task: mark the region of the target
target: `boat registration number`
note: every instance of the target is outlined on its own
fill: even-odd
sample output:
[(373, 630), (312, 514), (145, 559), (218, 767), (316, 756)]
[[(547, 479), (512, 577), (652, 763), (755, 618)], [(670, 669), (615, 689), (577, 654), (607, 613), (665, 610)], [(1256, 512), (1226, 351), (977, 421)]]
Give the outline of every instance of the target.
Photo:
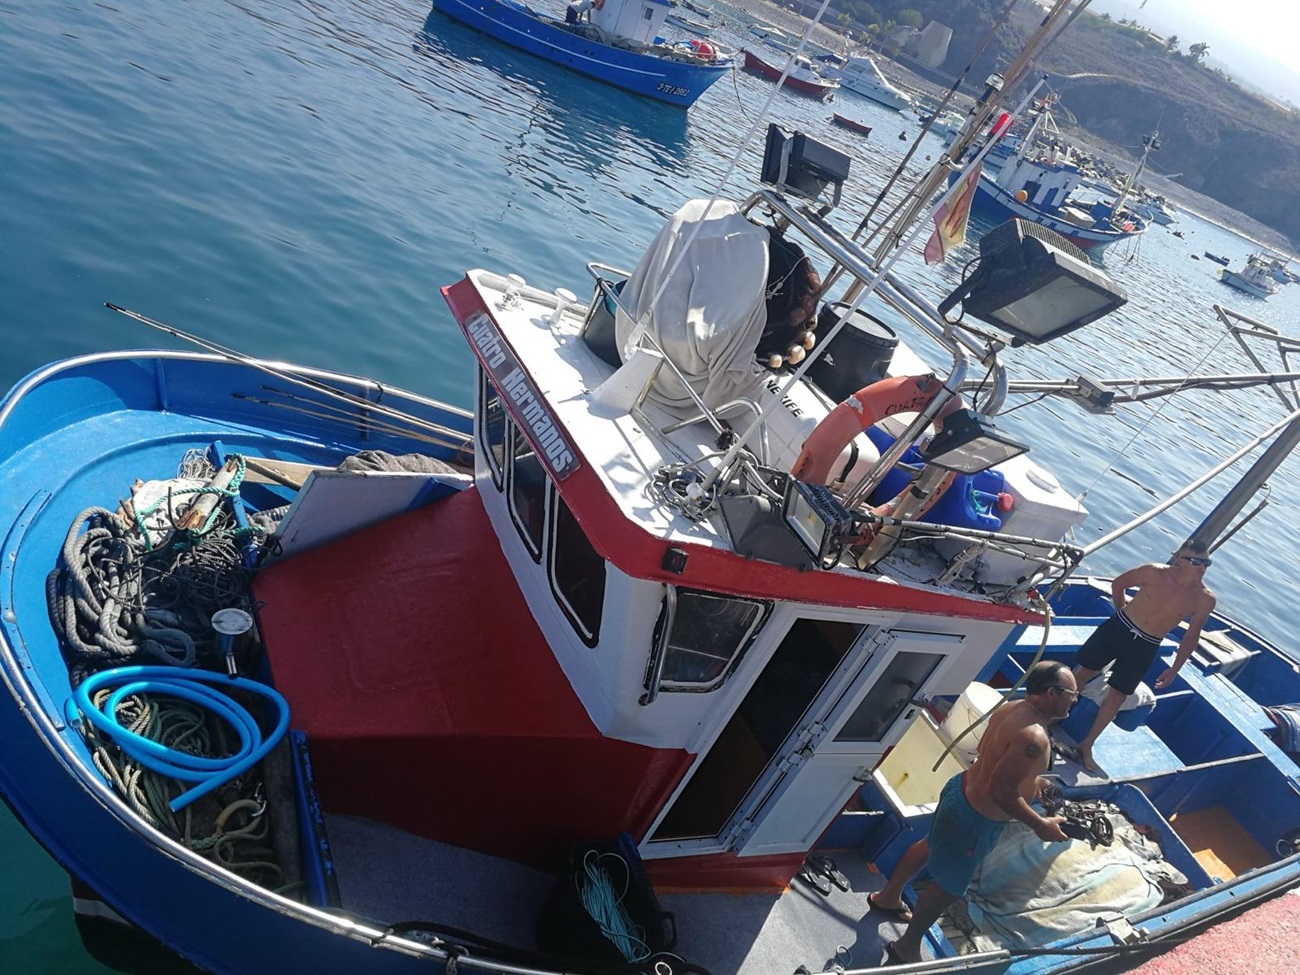
[(672, 85), (665, 83), (659, 83), (656, 87), (659, 92), (676, 97), (686, 97), (689, 93), (690, 89), (686, 87)]

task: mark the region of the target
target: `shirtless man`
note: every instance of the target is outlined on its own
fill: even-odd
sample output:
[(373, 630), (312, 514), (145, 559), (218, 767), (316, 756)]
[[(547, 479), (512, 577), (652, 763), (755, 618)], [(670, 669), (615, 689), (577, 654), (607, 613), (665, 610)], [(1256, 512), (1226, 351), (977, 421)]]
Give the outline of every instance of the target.
[[(1114, 718), (1125, 699), (1132, 694), (1149, 669), (1165, 634), (1186, 618), (1191, 617), (1173, 663), (1155, 681), (1156, 690), (1169, 686), (1199, 641), (1202, 626), (1215, 606), (1215, 596), (1202, 579), (1211, 562), (1204, 544), (1191, 541), (1180, 548), (1169, 565), (1146, 564), (1117, 575), (1111, 586), (1116, 611), (1114, 616), (1094, 632), (1078, 651), (1074, 676), (1081, 689), (1109, 663), (1114, 660), (1107, 695), (1087, 736), (1079, 744), (1079, 759), (1088, 771), (1097, 771), (1091, 751), (1099, 735)], [(1132, 600), (1127, 599), (1125, 590), (1134, 586), (1141, 587)]]
[[(1013, 819), (1025, 823), (1045, 842), (1065, 842), (1067, 837), (1060, 828), (1062, 817), (1043, 817), (1029, 804), (1049, 782), (1040, 775), (1050, 767), (1050, 746), (1047, 725), (1065, 716), (1079, 695), (1070, 668), (1057, 661), (1042, 661), (1031, 668), (1024, 683), (1026, 698), (995, 709), (977, 749), (977, 759), (970, 769), (953, 777), (944, 787), (927, 837), (907, 848), (883, 889), (867, 899), (872, 907), (910, 922), (904, 934), (885, 949), (891, 965), (921, 960), (921, 938), (946, 907), (963, 896), (979, 864), (993, 848), (1007, 823)], [(934, 881), (920, 895), (914, 913), (901, 900), (905, 886), (926, 865)]]

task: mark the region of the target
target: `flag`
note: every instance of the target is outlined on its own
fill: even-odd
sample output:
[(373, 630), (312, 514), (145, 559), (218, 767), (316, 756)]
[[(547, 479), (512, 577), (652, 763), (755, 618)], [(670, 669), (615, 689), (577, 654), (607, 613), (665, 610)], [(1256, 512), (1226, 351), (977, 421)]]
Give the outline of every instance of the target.
[(982, 161), (966, 171), (958, 182), (956, 195), (938, 209), (934, 216), (935, 230), (923, 249), (925, 264), (935, 264), (944, 260), (949, 252), (963, 244), (971, 206), (982, 169)]
[[(982, 170), (982, 159), (979, 164), (973, 166), (958, 180), (955, 194), (937, 210), (934, 216), (935, 231), (925, 245), (924, 256), (925, 264), (935, 264), (944, 260), (951, 251), (964, 243), (967, 224), (972, 203)], [(989, 133), (991, 140), (998, 141), (1011, 126), (1011, 117), (1003, 112)]]

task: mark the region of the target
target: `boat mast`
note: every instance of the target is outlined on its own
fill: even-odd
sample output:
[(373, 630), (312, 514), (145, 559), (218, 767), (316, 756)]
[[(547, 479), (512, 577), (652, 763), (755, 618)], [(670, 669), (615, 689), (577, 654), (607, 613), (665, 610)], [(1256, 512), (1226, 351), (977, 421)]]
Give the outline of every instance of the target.
[(1143, 141), (1144, 150), (1136, 167), (1127, 180), (1112, 208), (1113, 213), (1118, 214), (1140, 175), (1144, 170), (1150, 152), (1159, 150), (1160, 146), (1158, 129), (1148, 136), (1144, 136)]

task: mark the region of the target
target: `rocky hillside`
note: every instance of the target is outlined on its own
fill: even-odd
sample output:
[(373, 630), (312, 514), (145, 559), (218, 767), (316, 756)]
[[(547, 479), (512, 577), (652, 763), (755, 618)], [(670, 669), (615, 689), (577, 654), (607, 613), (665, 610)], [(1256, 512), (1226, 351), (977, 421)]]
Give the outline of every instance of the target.
[[(1300, 249), (1300, 114), (1243, 90), (1225, 75), (1189, 56), (1188, 48), (1200, 39), (1190, 37), (1173, 49), (1139, 28), (1123, 25), (1084, 12), (1037, 62), (1061, 97), (1058, 114), (1088, 141), (1132, 158), (1140, 149), (1143, 136), (1158, 128), (1164, 148), (1150, 161), (1154, 171), (1181, 173), (1168, 195), (1179, 200), (1179, 187), (1188, 188), (1193, 205), (1207, 197), (1275, 229)], [(946, 62), (931, 74), (885, 43), (885, 53), (930, 80), (951, 79), (974, 60), (970, 78), (976, 83), (1008, 62), (1041, 19), (1042, 9), (1030, 2), (1017, 3), (1010, 22), (997, 30), (981, 55), (977, 52), (1006, 3), (1002, 0), (836, 0), (823, 22), (860, 34), (860, 27), (938, 20), (955, 31)], [(752, 0), (750, 8), (779, 9), (763, 0)]]

